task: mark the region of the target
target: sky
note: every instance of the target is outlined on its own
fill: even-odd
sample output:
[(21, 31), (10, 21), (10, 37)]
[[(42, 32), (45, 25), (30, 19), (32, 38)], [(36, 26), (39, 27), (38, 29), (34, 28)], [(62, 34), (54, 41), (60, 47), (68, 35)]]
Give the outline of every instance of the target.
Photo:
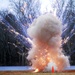
[(4, 9), (9, 7), (9, 0), (0, 0), (0, 9), (3, 9), (4, 7)]
[[(40, 0), (41, 4), (41, 8), (40, 9), (42, 14), (46, 12), (53, 12), (55, 15), (56, 13), (53, 9), (51, 5), (53, 5), (51, 4), (57, 0)], [(10, 12), (12, 9), (10, 11), (9, 0), (0, 0), (0, 9), (6, 9), (7, 8)]]
[(44, 12), (50, 12), (51, 11), (52, 13), (53, 9), (51, 5), (54, 4), (52, 3), (56, 1), (54, 0), (40, 0), (42, 5), (41, 6), (41, 10), (42, 14)]

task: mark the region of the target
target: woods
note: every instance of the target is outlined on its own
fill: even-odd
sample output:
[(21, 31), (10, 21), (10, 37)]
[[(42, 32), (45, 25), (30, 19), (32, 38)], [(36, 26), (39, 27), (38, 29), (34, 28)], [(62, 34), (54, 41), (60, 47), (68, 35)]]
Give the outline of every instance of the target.
[[(17, 0), (10, 0), (10, 4), (12, 4), (12, 9), (14, 9), (13, 12), (14, 10), (14, 15), (11, 11), (10, 14), (8, 10), (1, 10), (0, 13), (0, 65), (3, 66), (20, 66), (29, 65), (29, 62), (26, 58), (28, 54), (28, 50), (29, 51), (31, 47), (31, 43), (29, 41), (28, 43), (28, 38), (30, 38), (27, 34), (27, 30), (28, 26), (32, 21), (33, 19), (37, 17), (36, 12), (39, 11), (35, 9), (38, 7), (37, 3), (39, 2), (34, 3), (34, 7), (33, 5), (33, 1), (31, 0), (18, 0), (17, 4), (16, 1)], [(25, 6), (27, 3), (27, 7), (25, 9)]]
[[(31, 43), (30, 42), (29, 43), (27, 38), (30, 38), (31, 39), (27, 33), (27, 29), (33, 21), (35, 19), (39, 16), (41, 15), (40, 10), (41, 5), (40, 0), (18, 0), (16, 3), (16, 0), (9, 0), (10, 2), (11, 8), (13, 11), (14, 12), (10, 12), (7, 10), (0, 10), (0, 66), (11, 66), (15, 65), (14, 66), (18, 65), (22, 66), (24, 65), (28, 65), (30, 64), (28, 60), (26, 58), (31, 47)], [(56, 10), (56, 15), (61, 19), (63, 26), (62, 33), (61, 38), (62, 36), (62, 47), (64, 51), (64, 53), (70, 57), (70, 59), (69, 57), (70, 63), (71, 65), (75, 65), (75, 1), (73, 0), (56, 0), (55, 3), (57, 5), (54, 5)]]
[[(60, 17), (61, 21), (62, 19), (63, 27), (62, 40), (63, 40), (62, 45), (63, 49), (68, 56), (70, 56), (69, 60), (70, 58), (70, 63), (71, 65), (75, 65), (74, 62), (75, 64), (75, 1), (73, 0), (65, 0), (67, 1), (63, 0), (63, 3), (62, 0), (59, 1), (61, 2), (57, 3), (59, 4), (58, 8), (60, 7), (61, 9), (62, 10), (58, 9), (57, 15)], [(59, 3), (60, 3), (62, 4), (60, 5)]]

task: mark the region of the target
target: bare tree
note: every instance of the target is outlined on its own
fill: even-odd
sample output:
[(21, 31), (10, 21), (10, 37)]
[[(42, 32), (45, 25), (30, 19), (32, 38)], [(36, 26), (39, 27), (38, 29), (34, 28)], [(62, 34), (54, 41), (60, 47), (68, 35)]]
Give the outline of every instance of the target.
[[(63, 29), (62, 38), (63, 39), (62, 46), (65, 51), (67, 55), (70, 55), (71, 56), (71, 61), (70, 62), (71, 64), (74, 64), (75, 61), (74, 61), (74, 58), (75, 56), (74, 56), (74, 53), (75, 53), (75, 39), (74, 39), (75, 38), (75, 1), (74, 0), (63, 0), (64, 2), (62, 3), (62, 1), (61, 0), (59, 1), (58, 12), (57, 13), (60, 19), (61, 18), (62, 19), (63, 27), (65, 28)], [(60, 8), (61, 10), (59, 10), (59, 8), (61, 6), (60, 3), (63, 5), (63, 7)], [(68, 1), (66, 2), (66, 1)], [(64, 7), (64, 6), (66, 6)], [(58, 0), (57, 0), (58, 1)], [(60, 16), (61, 15), (61, 16)], [(72, 56), (71, 56), (72, 55)], [(72, 61), (72, 62), (71, 62)]]
[(16, 0), (10, 0), (10, 1), (12, 5), (12, 7), (17, 16), (17, 18), (23, 23), (21, 24), (28, 25), (28, 23), (31, 23), (33, 19), (37, 17), (39, 14), (40, 16), (40, 4), (39, 0), (18, 0), (16, 3)]

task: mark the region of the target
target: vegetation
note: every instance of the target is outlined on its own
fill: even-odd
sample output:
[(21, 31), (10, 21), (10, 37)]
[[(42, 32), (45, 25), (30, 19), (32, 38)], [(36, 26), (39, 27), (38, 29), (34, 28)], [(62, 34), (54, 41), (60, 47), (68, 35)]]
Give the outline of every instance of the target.
[[(31, 44), (29, 43), (27, 38), (31, 38), (27, 35), (27, 29), (34, 19), (38, 17), (40, 14), (40, 4), (39, 0), (34, 0), (36, 1), (32, 0), (10, 0), (10, 3), (12, 7), (10, 8), (14, 11), (10, 13), (9, 14), (8, 10), (0, 10), (0, 65), (4, 65), (2, 66), (8, 65), (12, 65), (10, 66), (17, 65), (28, 65), (29, 63), (29, 62), (26, 58), (28, 54), (28, 50), (30, 50), (31, 46)], [(75, 0), (56, 0), (56, 2), (54, 6), (57, 10), (57, 16), (61, 19), (63, 26), (62, 41), (63, 39), (62, 43), (62, 47), (64, 51), (65, 54), (70, 56), (70, 61), (71, 65), (75, 65)]]

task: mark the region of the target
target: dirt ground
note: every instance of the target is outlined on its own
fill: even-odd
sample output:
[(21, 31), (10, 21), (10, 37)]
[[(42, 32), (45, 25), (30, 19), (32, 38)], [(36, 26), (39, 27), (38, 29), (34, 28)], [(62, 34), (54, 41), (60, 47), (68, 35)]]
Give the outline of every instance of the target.
[(64, 72), (66, 71), (59, 73), (34, 73), (31, 71), (32, 72), (26, 71), (0, 71), (0, 75), (75, 75), (75, 70), (73, 71), (68, 71)]

